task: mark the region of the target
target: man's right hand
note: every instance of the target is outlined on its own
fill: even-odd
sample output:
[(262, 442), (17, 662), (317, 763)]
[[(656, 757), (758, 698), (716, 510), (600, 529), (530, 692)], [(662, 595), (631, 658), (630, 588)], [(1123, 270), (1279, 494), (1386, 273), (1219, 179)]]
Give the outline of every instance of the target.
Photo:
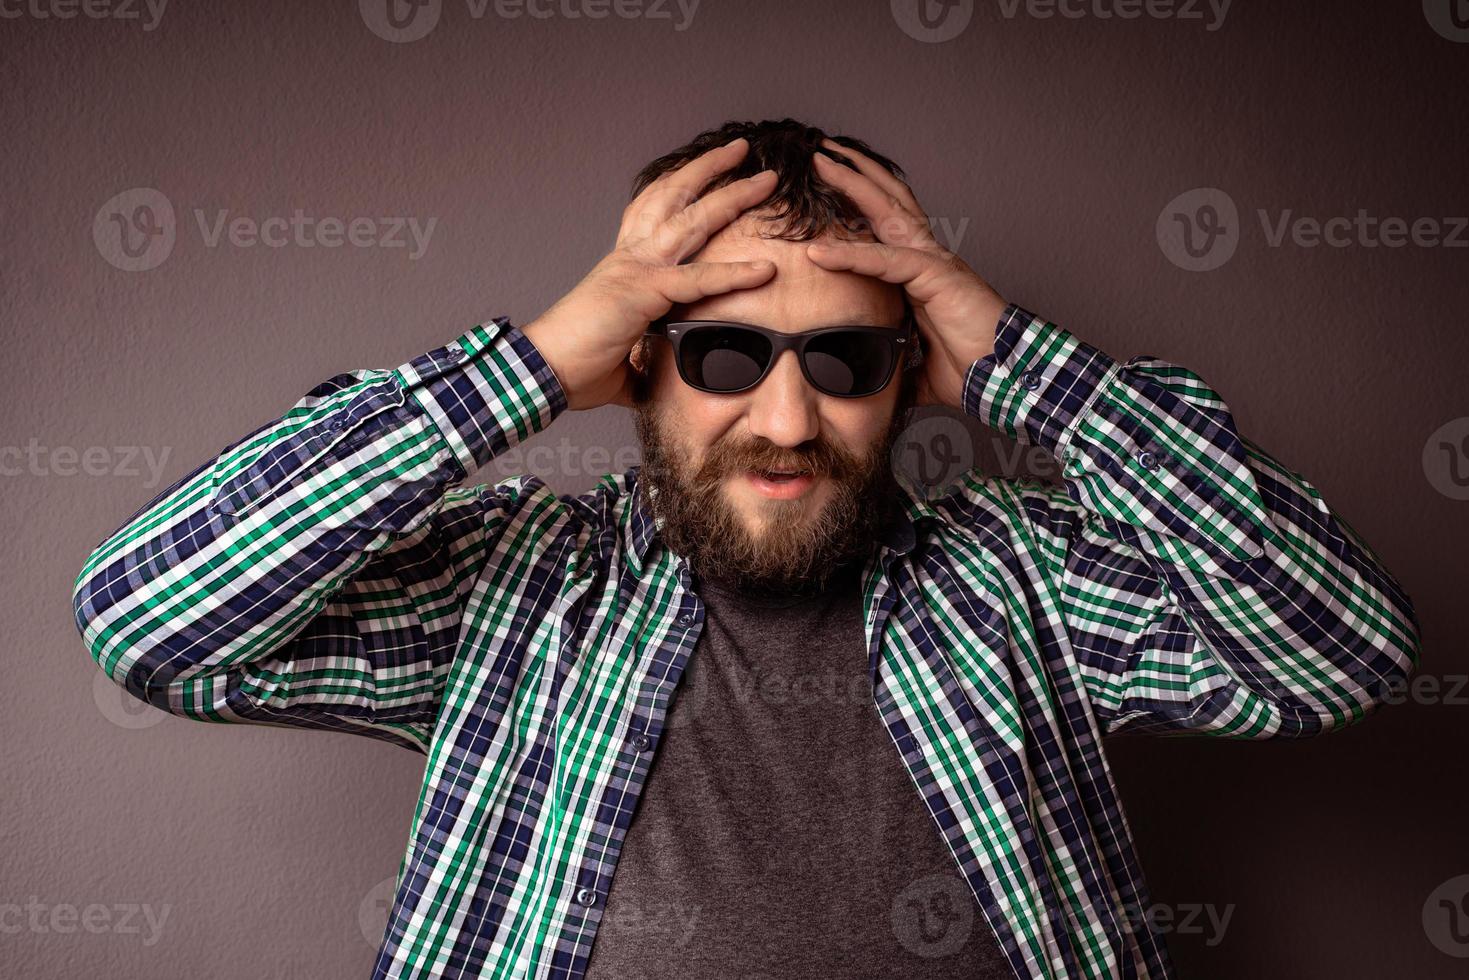
[(607, 404), (632, 405), (629, 353), (652, 321), (666, 314), (675, 303), (690, 303), (713, 295), (761, 285), (775, 273), (772, 261), (680, 263), (745, 211), (767, 199), (775, 187), (774, 172), (768, 170), (695, 199), (709, 180), (740, 163), (749, 148), (744, 138), (707, 152), (649, 184), (625, 209), (615, 248), (592, 269), (576, 287), (523, 329), (550, 366), (566, 394), (569, 410), (591, 409)]

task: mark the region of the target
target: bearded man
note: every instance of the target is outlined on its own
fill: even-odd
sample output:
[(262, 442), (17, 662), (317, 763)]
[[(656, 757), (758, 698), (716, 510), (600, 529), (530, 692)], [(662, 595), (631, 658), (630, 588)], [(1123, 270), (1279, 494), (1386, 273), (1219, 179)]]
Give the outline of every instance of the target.
[[(1411, 672), (1419, 651), (1418, 623), (1409, 596), (1311, 485), (1238, 432), (1226, 402), (1195, 373), (1152, 356), (1117, 359), (1012, 302), (938, 242), (899, 167), (861, 142), (790, 120), (727, 124), (652, 162), (637, 178), (613, 251), (557, 303), (522, 328), (500, 316), (397, 368), (339, 375), (166, 490), (97, 548), (77, 579), (73, 608), (92, 657), (134, 696), (183, 717), (358, 732), (426, 754), (427, 766), (374, 977), (1168, 977), (1164, 939), (1135, 915), (1150, 904), (1102, 742), (1117, 731), (1195, 732), (1254, 739), (1313, 736), (1361, 719)], [(944, 405), (1055, 455), (1064, 486), (966, 472), (943, 494), (927, 495), (899, 478), (889, 460), (908, 408)], [(644, 462), (580, 495), (557, 495), (536, 477), (465, 488), (469, 474), (571, 411), (618, 404), (634, 411)]]

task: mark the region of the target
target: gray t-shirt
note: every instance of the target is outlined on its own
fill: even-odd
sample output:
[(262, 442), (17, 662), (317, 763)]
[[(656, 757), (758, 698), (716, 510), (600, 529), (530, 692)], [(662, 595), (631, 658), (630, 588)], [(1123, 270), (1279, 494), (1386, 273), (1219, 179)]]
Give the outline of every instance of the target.
[(1015, 978), (872, 702), (858, 568), (852, 565), (820, 597), (756, 603), (708, 579), (696, 583), (708, 617), (670, 711), (668, 725), (622, 848), (589, 961), (590, 980), (821, 978)]

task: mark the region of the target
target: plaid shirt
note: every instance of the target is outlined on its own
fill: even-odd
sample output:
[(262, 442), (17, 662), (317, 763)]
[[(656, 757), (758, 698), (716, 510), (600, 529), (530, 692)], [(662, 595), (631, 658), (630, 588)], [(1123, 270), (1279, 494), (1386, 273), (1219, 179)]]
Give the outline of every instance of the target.
[[(75, 618), (95, 661), (133, 696), (199, 721), (277, 724), (366, 734), (427, 754), (425, 776), (374, 977), (582, 977), (624, 837), (705, 614), (685, 561), (661, 546), (632, 469), (579, 496), (558, 496), (534, 476), (461, 489), (468, 474), (565, 411), (566, 395), (534, 345), (503, 317), (396, 369), (342, 373), (163, 492), (96, 548), (75, 582)], [(1237, 433), (1228, 406), (1197, 374), (1149, 355), (1120, 363), (1048, 321), (1011, 305), (999, 324), (995, 351), (967, 370), (964, 410), (1061, 461), (1065, 487), (969, 472), (939, 497), (906, 490), (903, 520), (873, 548), (862, 578), (872, 698), (976, 901), (1020, 978), (1168, 977), (1163, 941), (1128, 912), (1150, 904), (1101, 740), (1115, 731), (1198, 732), (1253, 739), (1313, 735), (1360, 719), (1416, 664), (1420, 630), (1409, 596), (1313, 486)]]

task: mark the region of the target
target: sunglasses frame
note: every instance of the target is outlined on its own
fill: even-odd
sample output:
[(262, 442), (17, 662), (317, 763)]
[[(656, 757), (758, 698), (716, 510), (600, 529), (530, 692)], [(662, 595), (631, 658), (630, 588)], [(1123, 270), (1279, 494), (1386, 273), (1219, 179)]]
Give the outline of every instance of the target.
[[(911, 309), (906, 310), (902, 322), (898, 326), (834, 325), (796, 333), (781, 332), (768, 327), (735, 321), (715, 320), (681, 320), (662, 317), (651, 322), (644, 336), (664, 336), (672, 345), (675, 364), (684, 383), (699, 391), (714, 394), (740, 394), (760, 385), (786, 349), (795, 350), (803, 376), (812, 387), (831, 397), (846, 398), (870, 397), (882, 391), (890, 384), (905, 350), (911, 354), (906, 367), (912, 367), (921, 362), (922, 349), (918, 336), (916, 321)], [(771, 355), (761, 372), (750, 384), (737, 389), (717, 389), (694, 383), (685, 373), (681, 353), (681, 342), (689, 331), (708, 327), (723, 327), (755, 333), (765, 338), (771, 344)], [(852, 331), (880, 337), (888, 342), (893, 355), (889, 369), (881, 384), (869, 393), (843, 394), (829, 391), (814, 380), (805, 360), (805, 348), (815, 338), (839, 331), (844, 332)]]

